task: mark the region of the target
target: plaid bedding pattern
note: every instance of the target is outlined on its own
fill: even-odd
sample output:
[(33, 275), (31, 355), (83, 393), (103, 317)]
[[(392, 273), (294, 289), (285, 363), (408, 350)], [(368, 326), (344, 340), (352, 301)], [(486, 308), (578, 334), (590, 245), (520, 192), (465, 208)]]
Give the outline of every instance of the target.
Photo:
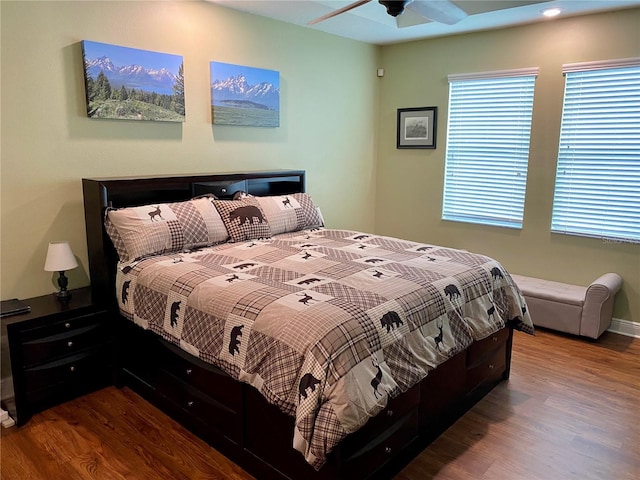
[(317, 229), (280, 234), (269, 239), (223, 244), (184, 254), (161, 255), (120, 265), (117, 281), (118, 301), (122, 314), (144, 328), (149, 329), (192, 354), (225, 370), (230, 376), (253, 385), (270, 402), (295, 419), (294, 445), (316, 469), (321, 468), (329, 452), (348, 434), (355, 431), (386, 406), (387, 401), (416, 384), (433, 369), (475, 342), (510, 324), (530, 334), (534, 330), (522, 295), (504, 268), (494, 259), (469, 252), (346, 230)]

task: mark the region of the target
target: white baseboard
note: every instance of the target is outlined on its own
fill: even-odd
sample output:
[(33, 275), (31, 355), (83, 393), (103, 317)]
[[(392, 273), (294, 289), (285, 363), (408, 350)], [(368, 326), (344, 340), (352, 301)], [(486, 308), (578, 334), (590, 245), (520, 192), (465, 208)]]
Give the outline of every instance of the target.
[(613, 318), (609, 330), (610, 332), (627, 336), (638, 338), (640, 338), (640, 323), (632, 322), (627, 320), (621, 319)]

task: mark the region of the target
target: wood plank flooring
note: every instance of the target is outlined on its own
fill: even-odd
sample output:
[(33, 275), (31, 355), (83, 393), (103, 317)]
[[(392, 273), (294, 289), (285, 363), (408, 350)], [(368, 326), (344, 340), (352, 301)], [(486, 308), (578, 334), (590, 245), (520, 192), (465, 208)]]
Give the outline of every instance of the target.
[[(516, 331), (510, 381), (501, 384), (418, 456), (397, 476), (395, 480), (566, 480), (634, 480), (640, 477), (640, 340), (608, 333), (596, 342), (539, 330), (534, 338)], [(129, 480), (186, 479), (224, 479), (241, 480), (253, 478), (128, 389), (110, 387), (37, 414), (22, 428), (2, 429), (0, 448), (0, 479), (5, 480), (27, 480), (125, 479)]]

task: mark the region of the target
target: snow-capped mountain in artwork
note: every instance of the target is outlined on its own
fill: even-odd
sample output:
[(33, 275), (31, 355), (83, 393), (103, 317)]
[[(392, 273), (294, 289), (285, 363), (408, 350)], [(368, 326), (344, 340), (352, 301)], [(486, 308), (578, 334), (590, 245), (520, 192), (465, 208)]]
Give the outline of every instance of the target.
[(235, 102), (250, 102), (256, 106), (261, 105), (270, 109), (279, 109), (279, 89), (271, 83), (263, 82), (254, 85), (250, 85), (244, 75), (240, 74), (222, 80), (214, 80), (211, 85), (211, 90), (213, 105), (223, 105)]
[(103, 56), (98, 58), (86, 60), (86, 68), (88, 75), (95, 79), (102, 70), (112, 86), (117, 88), (124, 85), (128, 88), (134, 88), (146, 91), (152, 91), (163, 94), (172, 94), (172, 88), (176, 81), (176, 76), (171, 72), (164, 68), (159, 70), (149, 69), (139, 65), (115, 66), (108, 56)]

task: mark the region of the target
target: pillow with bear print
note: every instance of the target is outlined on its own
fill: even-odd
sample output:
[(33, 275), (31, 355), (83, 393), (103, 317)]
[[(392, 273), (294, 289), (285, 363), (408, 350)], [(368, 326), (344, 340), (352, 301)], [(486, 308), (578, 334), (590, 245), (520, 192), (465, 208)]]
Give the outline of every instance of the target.
[(218, 211), (229, 234), (232, 242), (238, 242), (255, 239), (264, 238), (269, 238), (272, 234), (270, 226), (265, 215), (255, 198), (247, 198), (240, 200), (215, 200), (213, 203)]

